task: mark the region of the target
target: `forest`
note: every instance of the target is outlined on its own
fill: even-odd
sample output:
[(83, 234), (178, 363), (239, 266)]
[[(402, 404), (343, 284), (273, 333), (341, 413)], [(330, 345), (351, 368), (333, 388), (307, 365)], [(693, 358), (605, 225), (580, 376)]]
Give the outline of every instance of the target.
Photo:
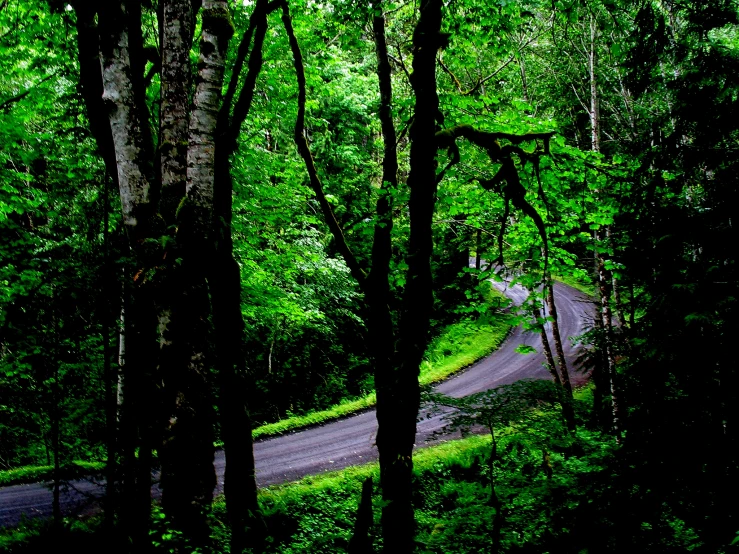
[(0, 507), (0, 552), (159, 553), (673, 553), (728, 554), (739, 551), (739, 368), (730, 344), (737, 336), (736, 208), (739, 204), (739, 1), (716, 0), (0, 0)]

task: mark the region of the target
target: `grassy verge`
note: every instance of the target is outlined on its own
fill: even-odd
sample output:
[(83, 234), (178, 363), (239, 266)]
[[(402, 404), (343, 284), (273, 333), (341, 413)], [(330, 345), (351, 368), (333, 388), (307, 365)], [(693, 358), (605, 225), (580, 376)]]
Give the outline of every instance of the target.
[(281, 434), (310, 426), (317, 425), (368, 409), (374, 406), (376, 402), (376, 397), (374, 392), (364, 397), (357, 399), (343, 402), (326, 410), (314, 412), (299, 416), (293, 416), (276, 422), (263, 425), (258, 427), (253, 430), (253, 435), (254, 439), (264, 438)]
[[(8, 470), (0, 471), (0, 486), (5, 486), (28, 483), (32, 483), (52, 480), (54, 476), (54, 467), (50, 465), (45, 466), (25, 466)], [(105, 467), (105, 462), (99, 462), (73, 461), (61, 468), (61, 480), (67, 480), (80, 478), (96, 472), (102, 472)]]
[[(493, 352), (506, 338), (511, 326), (508, 316), (497, 314), (493, 317), (483, 318), (477, 321), (464, 321), (448, 326), (442, 335), (433, 340), (428, 349), (425, 360), (421, 363), (419, 382), (423, 386), (440, 382)], [(300, 416), (295, 416), (255, 428), (253, 434), (255, 439), (278, 435), (306, 427), (321, 424), (373, 407), (376, 402), (375, 392), (364, 397), (341, 403), (326, 410), (314, 412)]]

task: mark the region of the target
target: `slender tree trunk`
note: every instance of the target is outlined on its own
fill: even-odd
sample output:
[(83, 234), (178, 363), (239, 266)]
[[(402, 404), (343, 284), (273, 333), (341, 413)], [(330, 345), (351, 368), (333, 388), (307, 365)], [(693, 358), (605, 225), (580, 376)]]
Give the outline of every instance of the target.
[(482, 258), (481, 260), (482, 238), (482, 229), (477, 229), (476, 236), (476, 252), (475, 267), (478, 272), (481, 268), (481, 264)]
[[(54, 463), (53, 474), (53, 500), (52, 504), (54, 527), (57, 531), (61, 530), (63, 524), (60, 503), (61, 469), (61, 432), (60, 427), (61, 421), (61, 399), (59, 365), (59, 324), (55, 313), (52, 320), (53, 330), (52, 335), (53, 344), (52, 351), (54, 354), (51, 360), (53, 367), (52, 375), (53, 375), (51, 401), (51, 439)], [(56, 299), (52, 297), (52, 301), (54, 304)]]
[(608, 285), (608, 279), (604, 261), (602, 255), (598, 254), (597, 263), (599, 293), (600, 295), (600, 315), (603, 328), (605, 355), (607, 361), (608, 375), (608, 379), (610, 387), (612, 415), (612, 429), (617, 438), (620, 434), (620, 419), (616, 379), (616, 373), (615, 354), (613, 346), (612, 333), (612, 316), (611, 312)]
[[(413, 512), (408, 498), (407, 507), (396, 510), (404, 500), (394, 496), (391, 460), (410, 466), (412, 445), (403, 458), (402, 450), (392, 449), (388, 452), (386, 438), (393, 433), (391, 420), (397, 412), (398, 396), (405, 393), (399, 387), (394, 360), (395, 340), (390, 309), (389, 266), (392, 254), (391, 235), (393, 226), (392, 213), (392, 192), (397, 186), (397, 176), (398, 166), (396, 144), (396, 133), (392, 116), (392, 91), (391, 72), (385, 34), (385, 21), (382, 11), (384, 3), (377, 1), (371, 5), (375, 11), (373, 27), (380, 96), (380, 118), (384, 145), (383, 168), (383, 181), (376, 207), (377, 221), (375, 226), (372, 254), (372, 269), (366, 281), (367, 298), (369, 305), (368, 326), (371, 352), (375, 367), (378, 430), (377, 443), (380, 457), (381, 482), (383, 499), (390, 503), (383, 510), (382, 525), (386, 551), (411, 551), (414, 531)], [(401, 522), (390, 521), (393, 511), (403, 513), (408, 528), (399, 530), (396, 525)], [(401, 483), (401, 496), (405, 487), (410, 487)], [(415, 415), (412, 429), (415, 436)]]
[(552, 376), (553, 379), (556, 384), (562, 386), (562, 382), (558, 373), (546, 331), (545, 325), (539, 323), (539, 321), (542, 317), (540, 309), (535, 306), (533, 312), (536, 323), (540, 330), (540, 335), (545, 356), (547, 368)]
[[(622, 327), (629, 325), (625, 317), (619, 287), (619, 281), (615, 273), (612, 272), (611, 281), (614, 301), (619, 321), (618, 324)], [(615, 247), (612, 240), (612, 225), (607, 225), (605, 232), (606, 238), (611, 244), (615, 253)]]
[[(613, 430), (618, 436), (618, 412), (617, 399), (615, 393), (615, 354), (612, 347), (612, 320), (609, 302), (608, 284), (606, 274), (604, 256), (597, 246), (599, 238), (597, 231), (594, 236), (596, 244), (596, 264), (601, 304), (601, 313), (604, 332), (604, 340), (608, 365), (608, 379), (610, 383), (613, 418)], [(589, 65), (591, 106), (590, 110), (591, 128), (591, 151), (600, 153), (600, 117), (596, 67), (597, 63), (597, 41), (598, 29), (595, 15), (591, 14), (590, 19), (590, 34)]]
[(105, 525), (109, 532), (114, 528), (117, 503), (116, 487), (117, 473), (117, 403), (116, 399), (117, 381), (117, 371), (113, 364), (113, 353), (111, 349), (111, 322), (113, 315), (110, 306), (110, 300), (113, 296), (112, 290), (113, 274), (110, 267), (109, 238), (109, 177), (106, 171), (103, 187), (103, 265), (102, 286), (103, 298), (100, 312), (101, 324), (101, 333), (103, 349), (103, 398), (105, 409), (106, 433), (106, 470)]
[(310, 182), (332, 235), (351, 272), (365, 292), (369, 306), (368, 326), (376, 376), (378, 432), (377, 443), (380, 454), (381, 482), (385, 504), (383, 511), (383, 533), (385, 548), (387, 552), (409, 552), (413, 550), (415, 527), (411, 497), (412, 449), (415, 438), (415, 421), (419, 407), (418, 368), (426, 346), (431, 300), (431, 222), (436, 179), (434, 168), (436, 145), (434, 136), (438, 102), (435, 85), (435, 53), (440, 41), (441, 1), (424, 2), (421, 21), (416, 32), (416, 50), (423, 53), (415, 57), (414, 68), (420, 77), (415, 85), (418, 102), (411, 137), (413, 143), (410, 183), (418, 183), (411, 187), (411, 242), (404, 314), (400, 318), (405, 331), (401, 336), (399, 354), (394, 356), (392, 325), (388, 303), (389, 297), (387, 278), (390, 254), (391, 206), (389, 192), (396, 181), (397, 165), (394, 151), (395, 145), (390, 108), (391, 94), (388, 63), (384, 45), (384, 21), (375, 16), (373, 23), (378, 57), (378, 73), (381, 89), (381, 120), (385, 145), (385, 157), (383, 165), (383, 188), (377, 205), (378, 217), (373, 248), (372, 272), (367, 276), (356, 260), (326, 199), (304, 134), (305, 82), (301, 53), (294, 34), (287, 4), (282, 3), (283, 21), (292, 49), (299, 89), (295, 141), (308, 171)]
[[(249, 393), (253, 388), (248, 376), (246, 361), (246, 332), (241, 309), (241, 270), (233, 254), (232, 215), (233, 182), (230, 173), (230, 161), (237, 148), (237, 137), (251, 107), (257, 78), (262, 68), (262, 47), (268, 27), (267, 14), (278, 6), (268, 7), (267, 0), (258, 0), (246, 31), (239, 46), (232, 76), (219, 112), (216, 129), (214, 200), (215, 211), (214, 232), (217, 238), (213, 264), (208, 276), (213, 312), (217, 369), (219, 377), (221, 430), (226, 459), (224, 491), (231, 534), (230, 552), (240, 553), (249, 545), (254, 550), (261, 550), (266, 531), (257, 498), (256, 474), (253, 450), (252, 424), (248, 408)], [(248, 55), (248, 71), (237, 99), (236, 92), (239, 76)]]
[[(610, 378), (608, 371), (607, 359), (605, 349), (600, 347), (603, 345), (595, 343), (595, 350), (596, 360), (591, 375), (591, 380), (593, 384), (593, 406), (592, 423), (597, 427), (604, 428), (609, 428), (612, 422), (608, 414), (608, 407), (606, 403), (606, 394), (610, 395)], [(594, 325), (595, 329), (602, 338), (603, 326), (599, 310), (594, 319)]]
[(78, 54), (80, 91), (85, 105), (91, 132), (96, 141), (99, 153), (103, 159), (107, 171), (113, 181), (114, 188), (118, 188), (118, 175), (112, 134), (103, 96), (103, 81), (100, 57), (100, 42), (97, 24), (95, 20), (97, 11), (90, 2), (78, 0), (72, 3), (75, 9), (76, 15), (77, 44)]
[(591, 13), (590, 20), (590, 40), (588, 56), (588, 61), (590, 88), (590, 109), (591, 131), (591, 149), (595, 152), (600, 152), (600, 129), (599, 106), (598, 90), (596, 69), (597, 61), (597, 45), (596, 41), (598, 32), (596, 17)]
[(558, 316), (555, 301), (553, 284), (550, 280), (546, 286), (546, 301), (551, 317), (552, 333), (560, 369), (562, 380), (562, 384), (566, 394), (565, 403), (563, 409), (569, 430), (574, 430), (576, 426), (573, 403), (573, 393), (567, 364), (558, 323)]

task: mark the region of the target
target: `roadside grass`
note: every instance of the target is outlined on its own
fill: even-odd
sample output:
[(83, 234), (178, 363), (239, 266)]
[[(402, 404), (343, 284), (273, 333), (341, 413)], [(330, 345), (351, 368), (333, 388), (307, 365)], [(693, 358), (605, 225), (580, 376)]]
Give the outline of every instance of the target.
[[(43, 466), (24, 466), (8, 470), (0, 471), (0, 486), (5, 486), (54, 480), (54, 465), (45, 465)], [(61, 468), (60, 475), (60, 480), (70, 480), (80, 478), (95, 473), (104, 471), (106, 463), (102, 462), (92, 462), (77, 460), (65, 465)]]
[(579, 291), (588, 296), (593, 297), (596, 295), (596, 288), (590, 281), (570, 275), (555, 275), (554, 279)]
[[(432, 341), (420, 368), (419, 382), (421, 386), (427, 386), (444, 380), (490, 354), (500, 346), (507, 336), (513, 323), (513, 318), (504, 313), (496, 313), (489, 316), (483, 316), (475, 320), (464, 320), (447, 326), (443, 333)], [(376, 403), (376, 396), (374, 392), (360, 398), (343, 402), (326, 410), (291, 417), (255, 428), (253, 432), (254, 439), (269, 437), (324, 423), (374, 407)]]

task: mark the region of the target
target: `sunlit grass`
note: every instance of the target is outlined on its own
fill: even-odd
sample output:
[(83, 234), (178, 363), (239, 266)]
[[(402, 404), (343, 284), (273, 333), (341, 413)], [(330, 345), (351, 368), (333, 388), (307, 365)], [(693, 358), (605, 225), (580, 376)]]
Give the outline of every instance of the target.
[[(433, 384), (444, 380), (490, 354), (497, 349), (506, 337), (511, 327), (511, 319), (507, 315), (498, 313), (491, 316), (484, 316), (476, 320), (466, 320), (449, 325), (444, 332), (431, 342), (420, 368), (419, 383), (423, 386)], [(254, 428), (253, 435), (255, 439), (277, 435), (309, 426), (322, 424), (373, 407), (376, 402), (376, 393), (370, 393), (362, 398), (346, 401), (328, 409), (299, 416), (295, 416)]]

